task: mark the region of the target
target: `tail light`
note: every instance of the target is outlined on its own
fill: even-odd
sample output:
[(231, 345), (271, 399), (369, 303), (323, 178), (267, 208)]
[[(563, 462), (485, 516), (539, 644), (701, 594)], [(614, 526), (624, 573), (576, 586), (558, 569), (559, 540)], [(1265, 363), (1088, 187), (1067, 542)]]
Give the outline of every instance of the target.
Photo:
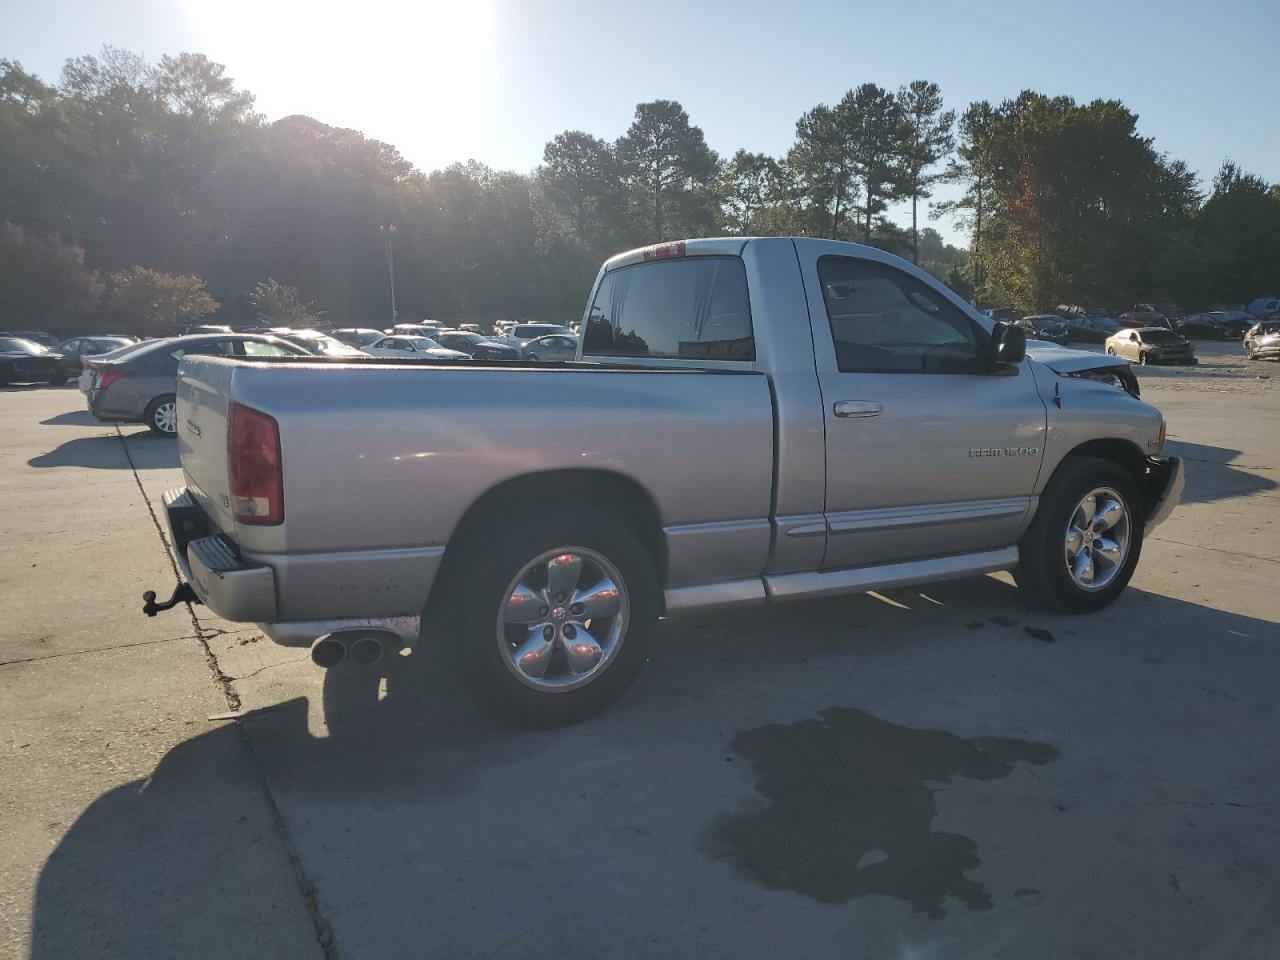
[(90, 367), (96, 376), (95, 389), (101, 390), (105, 389), (117, 380), (124, 376), (124, 372), (119, 370), (102, 370), (96, 367)]
[(234, 517), (239, 523), (260, 525), (274, 525), (283, 522), (283, 487), (279, 430), (277, 421), (268, 415), (233, 402), (229, 405), (227, 433), (228, 471), (231, 506)]

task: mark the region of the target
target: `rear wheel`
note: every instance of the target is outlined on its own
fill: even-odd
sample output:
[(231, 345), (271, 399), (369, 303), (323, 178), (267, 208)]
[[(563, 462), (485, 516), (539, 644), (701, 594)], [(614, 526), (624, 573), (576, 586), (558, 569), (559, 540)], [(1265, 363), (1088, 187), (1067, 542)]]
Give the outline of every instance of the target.
[(170, 437), (175, 436), (177, 431), (176, 398), (172, 395), (163, 395), (152, 400), (146, 409), (144, 416), (145, 421), (152, 432), (157, 435)]
[(441, 606), (442, 640), (466, 685), (485, 706), (509, 722), (528, 727), (552, 727), (580, 721), (605, 708), (621, 696), (639, 674), (659, 612), (659, 587), (651, 558), (630, 529), (602, 510), (585, 507), (500, 522), (475, 537), (454, 561), (443, 585), (447, 598)]
[(1019, 586), (1044, 607), (1061, 612), (1090, 612), (1111, 604), (1128, 584), (1140, 556), (1143, 532), (1140, 495), (1133, 479), (1127, 471), (1112, 461), (1089, 457), (1070, 457), (1056, 470), (1040, 500), (1034, 520), (1020, 546), (1020, 562), (1014, 576)]

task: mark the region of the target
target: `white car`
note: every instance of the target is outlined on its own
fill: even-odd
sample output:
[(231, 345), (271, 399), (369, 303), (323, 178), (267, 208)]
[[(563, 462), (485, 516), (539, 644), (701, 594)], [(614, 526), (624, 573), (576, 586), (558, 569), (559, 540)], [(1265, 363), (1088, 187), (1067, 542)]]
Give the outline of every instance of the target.
[(572, 331), (568, 326), (546, 323), (513, 324), (503, 335), (495, 338), (500, 342), (506, 343), (522, 351), (527, 344), (536, 339), (552, 335), (567, 336), (574, 336)]
[(443, 347), (435, 341), (427, 337), (400, 335), (393, 335), (384, 337), (362, 348), (363, 352), (372, 356), (406, 359), (471, 359), (466, 353)]

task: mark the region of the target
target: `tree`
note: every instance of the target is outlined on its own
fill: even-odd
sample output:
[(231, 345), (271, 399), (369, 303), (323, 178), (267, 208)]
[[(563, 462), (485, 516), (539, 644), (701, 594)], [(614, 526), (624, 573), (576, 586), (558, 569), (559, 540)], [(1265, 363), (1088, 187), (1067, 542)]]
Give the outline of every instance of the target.
[(622, 207), (622, 183), (617, 159), (611, 146), (603, 140), (580, 131), (564, 131), (544, 146), (544, 162), (536, 173), (537, 182), (554, 207), (570, 224), (571, 234), (586, 250), (598, 250), (616, 229)]
[(963, 183), (966, 189), (962, 199), (934, 205), (932, 216), (951, 215), (961, 225), (969, 227), (971, 234), (970, 261), (974, 286), (980, 289), (983, 281), (982, 270), (984, 203), (990, 190), (992, 141), (990, 130), (995, 118), (995, 111), (987, 101), (979, 101), (970, 105), (961, 116), (958, 126), (959, 138), (955, 155), (950, 162), (944, 176), (949, 181)]
[(690, 124), (687, 112), (676, 101), (659, 100), (637, 105), (633, 122), (616, 144), (617, 155), (637, 195), (637, 201), (652, 211), (648, 240), (657, 241), (665, 238), (665, 231), (675, 226), (688, 234), (711, 225), (710, 185), (718, 171), (718, 157), (706, 144), (702, 129)]
[(21, 226), (0, 222), (0, 329), (40, 329), (66, 336), (89, 331), (104, 288), (94, 273), (84, 268), (84, 250), (60, 242), (57, 238), (33, 236)]
[(225, 67), (200, 54), (182, 53), (175, 57), (163, 56), (153, 75), (153, 84), (156, 92), (173, 112), (200, 122), (243, 120), (250, 116), (254, 98), (252, 94), (236, 90), (232, 79), (225, 76)]
[(871, 243), (873, 219), (885, 211), (889, 202), (902, 197), (903, 170), (902, 166), (903, 144), (907, 138), (906, 122), (897, 100), (890, 92), (872, 83), (865, 83), (846, 94), (836, 109), (839, 125), (846, 128), (854, 169), (861, 183), (862, 201), (860, 213), (863, 229), (863, 242)]
[(899, 89), (897, 96), (898, 105), (905, 118), (908, 137), (903, 146), (902, 166), (904, 175), (903, 186), (911, 200), (912, 216), (912, 261), (918, 265), (920, 260), (917, 205), (919, 200), (931, 197), (933, 185), (946, 177), (945, 172), (934, 172), (934, 167), (951, 153), (955, 146), (954, 133), (955, 111), (942, 111), (943, 102), (939, 85), (918, 79)]
[(312, 326), (317, 319), (312, 313), (308, 306), (301, 300), (298, 288), (280, 283), (271, 277), (258, 283), (249, 294), (249, 300), (255, 310), (257, 318), (267, 326), (306, 327)]
[(839, 110), (820, 104), (800, 117), (796, 125), (796, 141), (786, 156), (785, 165), (793, 181), (796, 196), (816, 220), (817, 233), (830, 239), (839, 239), (842, 220), (856, 201), (858, 192), (848, 128), (844, 116)]
[(112, 276), (108, 307), (111, 322), (143, 335), (166, 336), (173, 335), (185, 324), (201, 319), (217, 310), (219, 304), (205, 291), (205, 281), (198, 277), (172, 275), (138, 266)]
[(739, 148), (721, 174), (717, 187), (726, 226), (737, 235), (747, 236), (757, 232), (759, 214), (776, 199), (780, 184), (780, 169), (776, 161), (762, 153), (753, 153)]

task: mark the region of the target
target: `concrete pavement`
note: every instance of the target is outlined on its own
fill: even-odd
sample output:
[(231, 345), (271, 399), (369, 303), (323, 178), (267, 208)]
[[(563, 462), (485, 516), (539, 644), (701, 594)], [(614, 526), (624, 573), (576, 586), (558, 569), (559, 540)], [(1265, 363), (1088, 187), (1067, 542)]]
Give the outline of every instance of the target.
[[(141, 590), (173, 582), (148, 506), (179, 479), (172, 448), (135, 427), (116, 432), (83, 419), (74, 389), (0, 392), (0, 490), (5, 498), (0, 581), (5, 616), (0, 642), (0, 793), (15, 842), (0, 846), (0, 951), (33, 956), (698, 957), (1203, 956), (1273, 958), (1280, 947), (1280, 600), (1274, 586), (1280, 567), (1280, 365), (1243, 363), (1220, 345), (1197, 345), (1206, 362), (1194, 370), (1140, 370), (1145, 395), (1168, 415), (1172, 451), (1189, 458), (1188, 502), (1147, 543), (1134, 585), (1111, 609), (1087, 618), (1045, 616), (1024, 603), (1005, 576), (664, 623), (647, 673), (621, 703), (587, 725), (539, 734), (504, 730), (476, 712), (441, 674), (432, 639), (371, 669), (347, 664), (323, 676), (303, 656), (197, 608), (148, 621), (137, 612)], [(206, 720), (232, 703), (247, 711), (238, 724)]]

